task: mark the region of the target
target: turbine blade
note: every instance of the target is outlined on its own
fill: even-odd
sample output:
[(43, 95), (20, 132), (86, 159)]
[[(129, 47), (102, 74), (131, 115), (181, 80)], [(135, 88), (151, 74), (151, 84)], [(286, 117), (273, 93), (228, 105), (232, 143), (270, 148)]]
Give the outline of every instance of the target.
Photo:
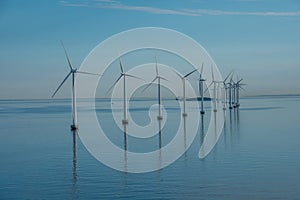
[(108, 90), (106, 93), (107, 95), (109, 93), (118, 81), (122, 78), (123, 74), (121, 74), (118, 78)]
[(237, 81), (238, 85), (243, 79), (239, 79), (241, 80)]
[(206, 93), (204, 92), (208, 91), (209, 87), (215, 82), (211, 82), (210, 84), (203, 93)]
[(226, 77), (223, 82), (225, 84), (226, 81), (233, 72), (233, 69)]
[(213, 82), (215, 80), (214, 77), (213, 68), (212, 64), (211, 66), (212, 78)]
[(58, 87), (53, 94), (52, 97), (52, 99), (61, 87), (71, 74), (73, 72), (69, 72), (67, 75)]
[(120, 67), (122, 73), (124, 73), (122, 62), (120, 57), (119, 59), (119, 63)]
[(231, 84), (235, 84), (235, 83), (232, 78), (231, 76), (230, 82)]
[(120, 51), (118, 49), (119, 60), (119, 64), (121, 71), (121, 73), (124, 73), (123, 66), (122, 62), (121, 57)]
[(100, 74), (92, 73), (81, 71), (76, 71), (76, 73), (78, 73), (90, 75), (103, 76)]
[(158, 77), (155, 77), (142, 91), (143, 92), (150, 87), (153, 83)]
[(64, 50), (66, 58), (67, 58), (68, 63), (70, 70), (73, 70), (73, 68), (68, 55), (64, 45), (62, 41), (61, 40), (61, 44)]
[(203, 72), (203, 65), (205, 64), (202, 63), (200, 75), (202, 76)]
[(143, 79), (133, 75), (127, 74), (123, 74), (126, 76), (138, 79), (143, 80), (145, 79)]
[(230, 83), (232, 83), (233, 82), (234, 70), (232, 70), (232, 73), (230, 77)]
[(246, 92), (247, 92), (243, 87), (239, 86), (239, 88)]
[(155, 53), (155, 60), (156, 66), (155, 64), (156, 68), (156, 74), (158, 77), (158, 71), (157, 58)]
[(189, 76), (195, 72), (196, 71), (198, 70), (196, 69), (192, 71), (184, 76), (184, 78), (188, 77)]
[(175, 70), (173, 68), (173, 70), (182, 80), (184, 77), (182, 75)]
[(159, 77), (161, 79), (166, 81), (170, 81), (166, 79), (167, 78)]

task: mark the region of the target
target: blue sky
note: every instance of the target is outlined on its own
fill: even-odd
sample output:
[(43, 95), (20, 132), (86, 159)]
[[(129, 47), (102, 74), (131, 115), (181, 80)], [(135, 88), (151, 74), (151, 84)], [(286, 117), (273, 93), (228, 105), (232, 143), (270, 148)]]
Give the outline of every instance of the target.
[[(79, 66), (88, 53), (99, 43), (114, 34), (133, 28), (151, 26), (169, 28), (179, 31), (193, 38), (203, 46), (213, 58), (223, 75), (234, 69), (242, 76), (247, 84), (248, 95), (255, 94), (277, 94), (300, 93), (300, 81), (298, 77), (300, 73), (300, 2), (296, 0), (191, 0), (182, 1), (168, 0), (133, 0), (129, 1), (117, 0), (63, 1), (4, 1), (0, 1), (0, 99), (25, 98), (49, 98), (60, 82), (68, 72), (67, 64), (59, 41), (63, 40), (74, 66)], [(60, 97), (68, 96), (70, 87), (68, 82), (62, 89)]]

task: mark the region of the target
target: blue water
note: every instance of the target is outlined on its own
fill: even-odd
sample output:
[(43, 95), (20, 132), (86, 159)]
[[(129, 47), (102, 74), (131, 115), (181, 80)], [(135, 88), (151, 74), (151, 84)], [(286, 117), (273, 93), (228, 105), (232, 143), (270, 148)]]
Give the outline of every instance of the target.
[[(73, 133), (69, 129), (71, 118), (70, 100), (0, 100), (0, 199), (252, 199), (300, 199), (300, 125), (299, 121), (300, 105), (300, 96), (278, 96), (270, 97), (266, 96), (241, 99), (241, 109), (227, 112), (224, 130), (217, 144), (211, 153), (203, 160), (198, 159), (198, 153), (203, 137), (199, 131), (193, 143), (186, 153), (175, 162), (166, 168), (158, 171), (142, 174), (133, 174), (116, 171), (105, 166), (91, 156), (78, 138), (74, 147)], [(147, 103), (139, 102), (131, 104), (131, 112), (135, 121), (134, 113), (146, 112)], [(109, 115), (108, 101), (97, 101), (97, 113)], [(171, 118), (180, 115), (175, 101), (166, 106)], [(165, 132), (171, 131), (178, 124), (169, 124)], [(105, 128), (115, 131), (116, 126), (108, 123)], [(210, 113), (206, 113), (204, 126), (208, 123)], [(137, 123), (144, 124), (148, 122), (146, 118)], [(133, 150), (135, 145), (133, 140), (131, 144)], [(210, 109), (209, 101), (205, 108)]]

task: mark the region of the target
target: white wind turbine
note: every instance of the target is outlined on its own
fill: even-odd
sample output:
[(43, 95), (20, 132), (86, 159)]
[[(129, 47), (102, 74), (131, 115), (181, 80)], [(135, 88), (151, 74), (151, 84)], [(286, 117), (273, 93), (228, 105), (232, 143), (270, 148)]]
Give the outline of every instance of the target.
[(159, 109), (157, 118), (158, 120), (162, 120), (163, 119), (161, 107), (161, 83), (160, 85), (161, 79), (167, 81), (168, 81), (168, 80), (159, 75), (159, 73), (158, 68), (156, 54), (155, 56), (155, 60), (156, 64), (155, 62), (156, 75), (154, 79), (141, 91), (144, 91), (149, 87), (157, 80), (158, 82), (158, 101)]
[(232, 106), (234, 103), (234, 92), (235, 84), (231, 77), (229, 84), (228, 82), (228, 87), (229, 91), (228, 91), (229, 93), (228, 95), (229, 99), (229, 103), (228, 101), (229, 105), (229, 109), (230, 109), (234, 108)]
[(211, 84), (207, 87), (207, 91), (212, 84), (213, 86), (213, 111), (216, 112), (217, 112), (216, 103), (217, 99), (216, 95), (217, 97), (217, 84), (222, 83), (224, 82), (216, 81), (214, 78), (213, 68), (211, 64), (212, 79), (212, 80)]
[[(238, 99), (237, 95), (238, 91), (237, 92), (238, 89), (237, 88), (238, 80), (235, 82), (232, 80), (231, 79), (232, 83), (232, 90), (233, 88), (232, 95), (232, 100), (233, 108), (236, 108), (237, 106), (237, 99)], [(238, 75), (237, 78), (238, 79)]]
[(240, 89), (245, 90), (242, 86), (242, 85), (246, 85), (247, 84), (243, 84), (240, 82), (244, 79), (241, 79), (237, 81), (235, 85), (236, 93), (236, 107), (239, 107), (240, 105), (239, 100), (240, 94), (239, 96), (239, 91)]
[(107, 92), (107, 93), (117, 84), (119, 80), (123, 77), (123, 118), (122, 123), (124, 126), (128, 124), (127, 113), (127, 102), (126, 85), (126, 76), (135, 78), (139, 79), (141, 79), (137, 77), (126, 73), (127, 72), (124, 72), (122, 61), (120, 55), (119, 57), (120, 74), (120, 75), (117, 79), (109, 89)]
[(199, 85), (199, 93), (201, 97), (201, 110), (200, 112), (202, 115), (205, 114), (204, 107), (204, 81), (205, 81), (207, 80), (203, 78), (203, 65), (202, 63), (201, 72), (200, 70)]
[(236, 81), (235, 83), (232, 79), (232, 90), (233, 88), (232, 93), (232, 100), (233, 108), (236, 108)]
[(186, 109), (186, 91), (185, 82), (188, 77), (189, 76), (195, 72), (196, 71), (198, 70), (196, 69), (194, 70), (183, 76), (182, 76), (177, 72), (175, 70), (176, 73), (181, 79), (183, 83), (183, 115), (182, 113), (183, 117), (185, 117), (187, 116)]
[(78, 73), (92, 75), (96, 75), (101, 76), (98, 74), (90, 73), (88, 72), (80, 71), (76, 68), (73, 68), (69, 58), (66, 50), (62, 41), (61, 42), (61, 43), (65, 53), (65, 55), (67, 59), (70, 71), (58, 87), (53, 94), (52, 97), (52, 99), (64, 83), (68, 78), (71, 74), (72, 76), (72, 121), (71, 130), (75, 130), (78, 129), (77, 120), (76, 100), (76, 96), (75, 81), (75, 74)]
[(229, 89), (230, 85), (228, 88), (227, 86), (228, 82), (227, 84), (226, 82), (229, 77), (233, 72), (232, 70), (226, 77), (223, 81), (222, 84), (223, 82), (223, 110), (226, 110), (227, 93), (227, 89)]

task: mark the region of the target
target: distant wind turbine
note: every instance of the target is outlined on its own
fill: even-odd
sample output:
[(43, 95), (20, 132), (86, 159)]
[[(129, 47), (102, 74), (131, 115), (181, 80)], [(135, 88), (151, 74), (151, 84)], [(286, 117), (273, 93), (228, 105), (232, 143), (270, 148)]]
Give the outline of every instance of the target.
[(247, 84), (243, 84), (240, 82), (244, 79), (242, 79), (238, 80), (235, 84), (236, 94), (236, 107), (239, 107), (240, 106), (239, 99), (239, 95), (240, 97), (239, 92), (240, 89), (245, 90), (242, 86), (242, 85), (246, 85)]
[(213, 111), (216, 112), (217, 112), (216, 103), (217, 99), (216, 95), (217, 97), (217, 84), (222, 83), (224, 82), (216, 81), (214, 78), (213, 68), (211, 64), (212, 79), (212, 80), (211, 84), (207, 87), (207, 91), (212, 84), (213, 86), (213, 108), (214, 106)]
[(107, 92), (107, 93), (117, 84), (119, 80), (123, 77), (123, 118), (122, 123), (123, 125), (127, 125), (128, 124), (127, 113), (127, 103), (126, 86), (126, 76), (138, 79), (142, 79), (132, 75), (128, 74), (125, 72), (124, 71), (122, 61), (120, 55), (119, 57), (120, 74), (120, 75), (117, 79), (109, 89)]
[(226, 83), (227, 79), (231, 76), (229, 75), (232, 75), (233, 71), (231, 71), (226, 77), (223, 81), (222, 84), (223, 82), (223, 110), (226, 110), (227, 93), (227, 89), (229, 89), (229, 86), (226, 85), (229, 83)]
[(233, 87), (232, 94), (232, 100), (233, 102), (232, 101), (233, 107), (234, 108), (236, 108), (236, 81), (235, 83), (232, 79), (232, 89)]
[(52, 97), (52, 99), (59, 90), (64, 83), (69, 77), (71, 74), (72, 76), (72, 121), (71, 130), (75, 130), (78, 129), (77, 120), (76, 100), (76, 96), (75, 81), (75, 74), (78, 73), (90, 75), (95, 75), (100, 76), (99, 74), (89, 73), (90, 72), (79, 71), (77, 68), (73, 68), (69, 58), (66, 50), (62, 41), (61, 40), (61, 44), (64, 50), (66, 58), (67, 58), (68, 63), (70, 71), (58, 87), (53, 94)]
[(188, 77), (189, 76), (198, 70), (196, 69), (192, 71), (183, 76), (182, 76), (178, 73), (175, 71), (178, 76), (180, 77), (183, 83), (183, 115), (182, 113), (183, 117), (185, 117), (187, 116), (186, 109), (186, 91), (185, 82)]
[(158, 101), (159, 109), (157, 118), (158, 120), (162, 120), (163, 119), (161, 107), (161, 83), (160, 85), (161, 79), (166, 81), (168, 80), (159, 75), (158, 67), (157, 62), (157, 58), (155, 54), (155, 59), (156, 65), (155, 63), (156, 74), (155, 78), (141, 91), (144, 91), (148, 88), (157, 80), (158, 82)]
[(231, 95), (233, 95), (232, 100), (233, 98), (233, 103), (232, 101), (233, 105), (233, 108), (236, 108), (237, 106), (237, 86), (238, 82), (237, 84), (238, 81), (238, 75), (236, 75), (236, 80), (237, 80), (235, 83), (232, 78), (232, 84), (233, 92), (232, 90), (233, 94)]
[(235, 84), (232, 78), (232, 75), (230, 79), (231, 80), (227, 83), (228, 85), (228, 99), (229, 109), (230, 109), (234, 108), (232, 106), (234, 103), (234, 92)]
[(201, 72), (200, 70), (199, 85), (199, 93), (201, 97), (201, 110), (200, 112), (202, 115), (205, 114), (204, 107), (204, 86), (203, 82), (207, 80), (203, 78), (203, 65), (202, 63)]

